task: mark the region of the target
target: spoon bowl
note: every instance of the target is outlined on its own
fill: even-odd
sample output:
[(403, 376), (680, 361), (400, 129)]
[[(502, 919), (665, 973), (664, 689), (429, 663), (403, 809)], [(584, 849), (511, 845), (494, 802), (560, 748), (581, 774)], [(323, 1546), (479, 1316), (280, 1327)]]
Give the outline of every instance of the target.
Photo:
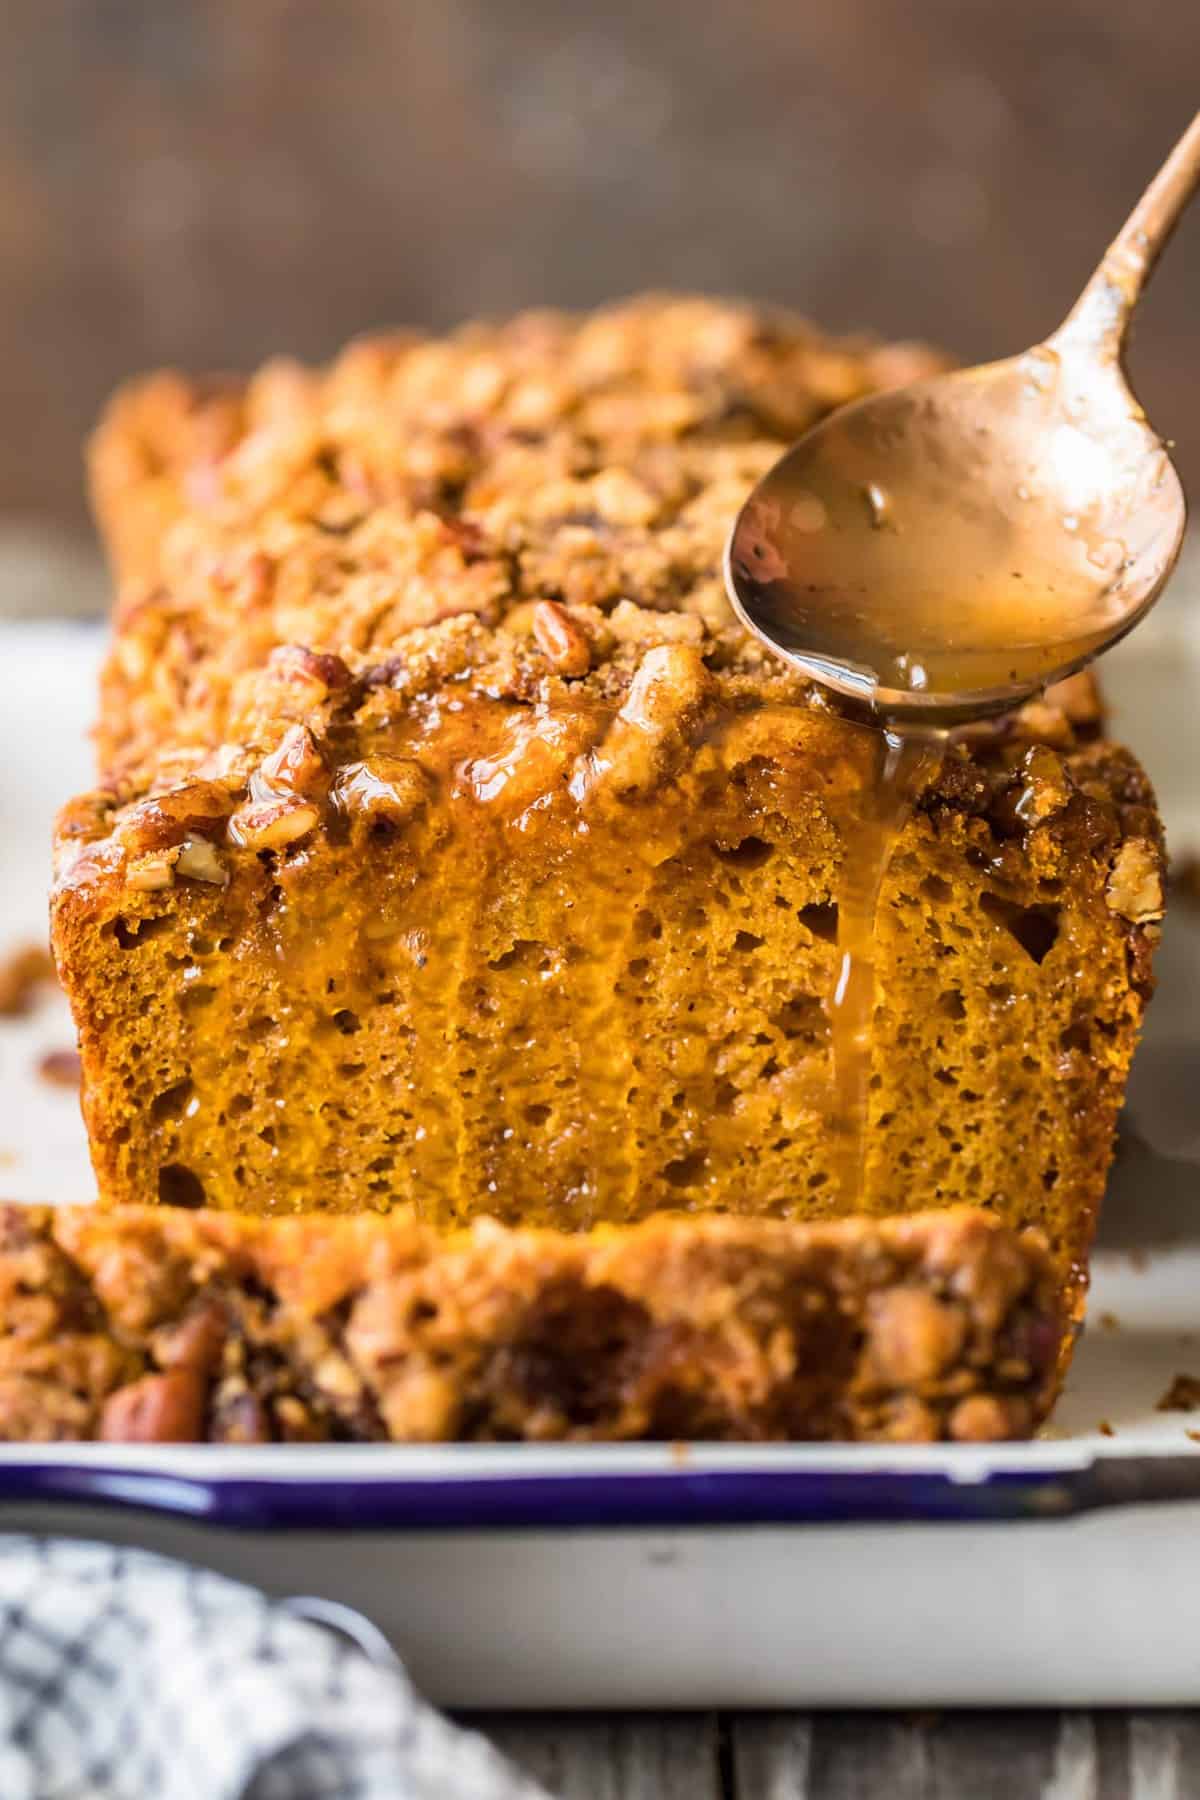
[(892, 720), (941, 725), (1004, 711), (1081, 667), (1131, 629), (1158, 597), (1179, 555), (1187, 506), (1176, 470), (1125, 379), (1121, 353), (1130, 313), (1165, 237), (1200, 176), (1199, 115), (1113, 246), (1066, 323), (1046, 343), (1010, 359), (920, 381), (842, 408), (805, 435), (761, 480), (736, 518), (725, 557), (731, 603), (749, 629), (807, 675)]

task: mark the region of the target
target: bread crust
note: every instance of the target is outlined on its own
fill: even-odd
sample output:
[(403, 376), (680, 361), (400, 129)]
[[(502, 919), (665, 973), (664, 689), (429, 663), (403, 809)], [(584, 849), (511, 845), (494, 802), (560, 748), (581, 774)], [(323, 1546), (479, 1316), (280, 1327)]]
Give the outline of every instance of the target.
[(489, 1221), (446, 1235), (407, 1216), (270, 1220), (163, 1208), (53, 1209), (0, 1208), (0, 1439), (143, 1441), (774, 1439), (886, 1441), (987, 1440), (1026, 1436), (1050, 1409), (1064, 1325), (1057, 1274), (1043, 1244), (967, 1209), (889, 1220), (797, 1225), (771, 1221), (661, 1219), (583, 1234), (505, 1229)]

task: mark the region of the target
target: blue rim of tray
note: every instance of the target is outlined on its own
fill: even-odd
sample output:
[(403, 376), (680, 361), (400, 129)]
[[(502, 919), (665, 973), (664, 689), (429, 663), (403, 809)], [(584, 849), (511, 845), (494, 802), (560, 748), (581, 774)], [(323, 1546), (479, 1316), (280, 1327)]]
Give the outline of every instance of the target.
[(0, 1530), (6, 1509), (62, 1505), (141, 1512), (233, 1530), (531, 1530), (1008, 1521), (1064, 1519), (1107, 1506), (1200, 1499), (1200, 1454), (1075, 1459), (1060, 1466), (1001, 1467), (964, 1481), (952, 1468), (846, 1468), (679, 1467), (607, 1472), (594, 1466), (564, 1472), (498, 1473), (463, 1471), (447, 1475), (341, 1476), (207, 1474), (194, 1458), (187, 1466), (25, 1459), (0, 1463)]

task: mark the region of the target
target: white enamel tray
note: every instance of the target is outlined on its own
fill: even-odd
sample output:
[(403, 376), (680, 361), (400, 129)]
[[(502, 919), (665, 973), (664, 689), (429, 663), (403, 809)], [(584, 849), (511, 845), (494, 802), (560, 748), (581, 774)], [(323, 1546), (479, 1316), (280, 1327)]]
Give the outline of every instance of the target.
[[(0, 1447), (0, 1527), (63, 1530), (180, 1553), (283, 1593), (315, 1593), (359, 1607), (393, 1638), (417, 1680), (441, 1703), (489, 1707), (1069, 1705), (1200, 1703), (1200, 1440), (1200, 1415), (1155, 1410), (1177, 1373), (1200, 1374), (1200, 917), (1177, 911), (1159, 957), (1160, 990), (1132, 1084), (1129, 1134), (1110, 1189), (1086, 1333), (1055, 1421), (1040, 1443), (985, 1449), (654, 1447)], [(86, 742), (99, 634), (79, 626), (3, 626), (4, 699), (0, 719), (0, 951), (44, 933), (48, 824), (57, 803), (89, 780)], [(1200, 845), (1200, 612), (1197, 562), (1105, 671), (1118, 731), (1138, 747), (1157, 782), (1176, 849)], [(86, 1200), (93, 1190), (74, 1095), (36, 1077), (38, 1056), (72, 1042), (64, 1004), (48, 997), (28, 1023), (0, 1022), (0, 1191), (20, 1200)]]

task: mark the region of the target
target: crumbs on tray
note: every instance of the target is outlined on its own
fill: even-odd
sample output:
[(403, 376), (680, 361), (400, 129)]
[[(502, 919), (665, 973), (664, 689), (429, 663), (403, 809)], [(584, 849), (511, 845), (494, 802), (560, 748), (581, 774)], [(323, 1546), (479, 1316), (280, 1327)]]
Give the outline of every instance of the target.
[(37, 1071), (43, 1080), (53, 1085), (77, 1088), (81, 1082), (81, 1062), (78, 1052), (73, 1049), (60, 1049), (47, 1052), (38, 1060)]
[(1172, 858), (1169, 873), (1169, 883), (1171, 896), (1180, 900), (1191, 907), (1200, 908), (1200, 855), (1190, 853), (1178, 858)]
[(1162, 1412), (1168, 1411), (1191, 1412), (1200, 1408), (1200, 1379), (1185, 1373), (1177, 1373), (1170, 1386), (1156, 1403), (1155, 1410)]
[(0, 959), (0, 1018), (16, 1018), (28, 1014), (41, 987), (56, 984), (54, 965), (48, 947), (31, 943), (19, 946)]

